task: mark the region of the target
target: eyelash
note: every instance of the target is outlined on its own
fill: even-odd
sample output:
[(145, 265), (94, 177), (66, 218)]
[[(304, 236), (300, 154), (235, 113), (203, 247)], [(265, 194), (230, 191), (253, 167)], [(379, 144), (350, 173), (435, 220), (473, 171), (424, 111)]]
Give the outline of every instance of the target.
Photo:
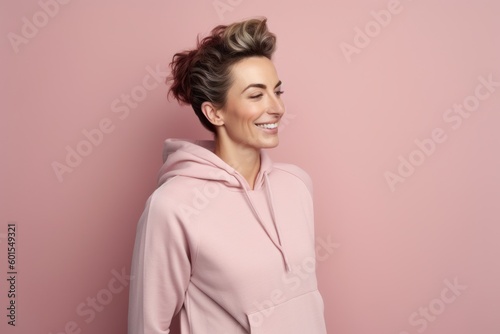
[[(262, 94), (259, 94), (255, 96), (251, 96), (250, 98), (254, 99), (258, 98), (262, 96)], [(282, 91), (278, 91), (275, 93), (279, 96), (280, 96), (285, 92), (281, 90)]]

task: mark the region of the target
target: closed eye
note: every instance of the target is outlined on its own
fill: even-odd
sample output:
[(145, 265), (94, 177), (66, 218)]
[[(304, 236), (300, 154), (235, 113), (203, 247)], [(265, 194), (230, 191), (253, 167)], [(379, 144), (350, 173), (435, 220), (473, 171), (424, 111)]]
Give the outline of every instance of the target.
[[(251, 99), (256, 99), (263, 96), (263, 94), (256, 94), (258, 95), (250, 96)], [(275, 92), (276, 95), (280, 96), (285, 92), (283, 91), (279, 91)]]

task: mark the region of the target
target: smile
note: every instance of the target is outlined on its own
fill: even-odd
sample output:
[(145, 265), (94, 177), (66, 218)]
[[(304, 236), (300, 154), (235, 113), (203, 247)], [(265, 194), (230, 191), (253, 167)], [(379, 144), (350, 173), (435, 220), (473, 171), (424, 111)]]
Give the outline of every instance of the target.
[(269, 129), (274, 129), (278, 127), (278, 122), (274, 123), (270, 123), (256, 124), (255, 125), (262, 128)]

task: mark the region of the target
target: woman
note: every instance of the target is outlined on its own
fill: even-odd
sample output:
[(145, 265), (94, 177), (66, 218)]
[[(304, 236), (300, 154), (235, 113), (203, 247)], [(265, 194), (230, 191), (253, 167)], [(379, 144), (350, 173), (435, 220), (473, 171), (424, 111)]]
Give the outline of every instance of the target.
[(305, 172), (294, 165), (273, 163), (263, 149), (278, 146), (278, 124), (284, 113), (281, 84), (271, 59), (275, 46), (276, 36), (267, 30), (266, 19), (253, 19), (213, 29), (211, 35), (198, 42), (196, 49), (175, 54), (170, 65), (172, 69), (170, 92), (180, 103), (190, 103), (202, 124), (215, 135), (213, 141), (166, 140), (158, 187), (150, 197), (138, 224), (132, 264), (132, 279), (130, 287), (129, 334), (151, 334), (170, 333), (171, 318), (180, 311), (181, 334), (297, 333), (326, 334), (323, 311), (323, 302), (316, 283), (313, 209), (311, 180)]

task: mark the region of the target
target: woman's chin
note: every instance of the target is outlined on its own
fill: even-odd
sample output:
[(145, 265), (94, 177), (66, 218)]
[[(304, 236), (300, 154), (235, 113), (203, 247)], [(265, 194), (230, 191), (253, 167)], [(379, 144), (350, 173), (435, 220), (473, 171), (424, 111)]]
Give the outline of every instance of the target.
[(266, 140), (261, 143), (260, 148), (263, 149), (269, 149), (277, 147), (279, 144), (279, 138), (276, 136), (277, 137), (272, 140)]

